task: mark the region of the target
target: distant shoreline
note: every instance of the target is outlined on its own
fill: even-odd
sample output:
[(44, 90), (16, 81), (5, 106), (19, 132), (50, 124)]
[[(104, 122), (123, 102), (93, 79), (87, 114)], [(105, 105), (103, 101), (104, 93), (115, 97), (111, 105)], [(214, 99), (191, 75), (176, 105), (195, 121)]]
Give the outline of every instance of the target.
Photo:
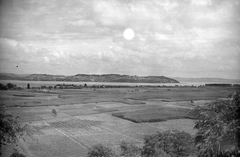
[[(196, 82), (172, 83), (136, 83), (118, 82), (76, 82), (58, 81), (37, 81), (19, 80), (0, 80), (0, 83), (4, 84), (11, 83), (21, 87), (27, 87), (28, 82), (31, 86), (31, 87), (50, 86), (54, 86), (58, 84), (63, 84), (70, 85), (74, 84), (75, 85), (80, 85), (84, 86), (84, 84), (87, 84), (89, 86), (121, 86), (138, 87), (142, 87), (146, 86), (157, 87), (157, 86), (162, 87), (175, 87), (173, 86), (179, 87), (190, 86), (188, 87), (194, 86), (198, 87), (199, 86), (205, 86), (205, 84), (213, 84), (213, 82)], [(216, 84), (240, 84), (238, 83), (218, 82), (214, 82)]]
[(95, 75), (95, 74), (90, 75), (86, 74), (79, 74), (70, 76), (58, 75), (38, 74), (33, 74), (25, 75), (6, 73), (0, 73), (0, 80), (12, 80), (31, 81), (55, 81), (74, 82), (111, 82), (130, 83), (179, 83), (177, 80), (163, 76), (142, 76), (130, 75), (110, 74)]

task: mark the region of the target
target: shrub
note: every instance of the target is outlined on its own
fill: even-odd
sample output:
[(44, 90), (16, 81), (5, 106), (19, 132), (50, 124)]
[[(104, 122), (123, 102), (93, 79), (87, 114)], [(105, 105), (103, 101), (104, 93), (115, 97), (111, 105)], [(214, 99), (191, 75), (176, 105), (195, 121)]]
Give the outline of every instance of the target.
[(7, 85), (8, 89), (13, 89), (15, 87), (13, 86), (17, 86), (11, 83), (7, 83)]
[(240, 143), (239, 145), (240, 140), (239, 138), (240, 132), (239, 128), (240, 124), (240, 98), (239, 93), (235, 93), (232, 98), (232, 100), (222, 100), (214, 101), (202, 107), (197, 107), (193, 111), (199, 120), (196, 122), (195, 127), (198, 131), (195, 137), (195, 143), (198, 150), (198, 156), (203, 156), (207, 157), (216, 156), (223, 156), (240, 155), (239, 153)]
[(8, 114), (5, 114), (5, 111), (3, 107), (1, 107), (0, 110), (0, 134), (0, 145), (5, 145), (9, 143), (16, 143), (19, 137), (22, 137), (24, 133), (25, 128), (20, 126), (20, 124), (18, 124), (16, 118), (13, 118), (13, 116)]
[(28, 82), (27, 86), (27, 89), (30, 89), (30, 84)]
[(101, 144), (96, 144), (98, 145), (95, 145), (91, 148), (90, 149), (88, 153), (88, 157), (114, 157), (115, 155), (115, 153), (109, 148)]
[[(17, 121), (17, 118), (14, 118), (12, 115), (8, 114), (5, 113), (4, 107), (0, 107), (0, 150), (2, 149), (2, 145), (13, 144), (17, 144), (19, 138), (23, 138), (27, 134), (32, 135), (30, 134), (34, 131), (32, 129), (31, 131), (28, 125), (21, 126)], [(24, 157), (24, 155), (20, 154), (19, 153), (15, 151), (11, 156), (12, 157)], [(0, 151), (0, 156), (2, 155)]]
[(5, 85), (0, 83), (0, 90), (7, 90), (9, 88)]
[(57, 111), (54, 109), (52, 109), (52, 112), (54, 116), (57, 116)]
[(23, 154), (22, 154), (15, 150), (11, 155), (10, 157), (27, 157)]
[(171, 131), (159, 132), (159, 133), (145, 137), (145, 140), (143, 148), (142, 155), (145, 157), (152, 157), (159, 156), (166, 157), (185, 157), (190, 155), (194, 153), (194, 148), (193, 141), (191, 135), (185, 132), (181, 132), (177, 130), (173, 130)]
[(130, 143), (122, 142), (120, 146), (121, 150), (121, 154), (120, 155), (124, 157), (141, 157), (141, 153), (142, 149), (141, 148), (137, 146), (132, 143)]

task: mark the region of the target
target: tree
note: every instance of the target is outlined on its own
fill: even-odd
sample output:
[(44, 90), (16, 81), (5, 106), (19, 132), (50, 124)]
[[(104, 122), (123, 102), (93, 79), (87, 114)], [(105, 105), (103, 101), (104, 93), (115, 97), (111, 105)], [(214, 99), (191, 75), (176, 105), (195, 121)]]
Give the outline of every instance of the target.
[(185, 157), (190, 155), (194, 153), (194, 148), (193, 141), (191, 135), (185, 132), (181, 132), (177, 130), (174, 130), (170, 131), (160, 132), (154, 135), (147, 136), (145, 139), (142, 154), (142, 156), (147, 157), (156, 157), (154, 156), (163, 157)]
[(17, 121), (17, 118), (15, 118), (11, 115), (10, 114), (6, 114), (4, 109), (2, 106), (0, 109), (0, 149), (2, 149), (2, 145), (12, 144), (16, 144), (19, 138), (23, 138), (24, 135), (28, 129), (28, 125), (21, 126)]
[(124, 157), (141, 157), (141, 153), (142, 149), (141, 148), (137, 146), (132, 143), (130, 143), (122, 142), (120, 146), (121, 150), (121, 154), (120, 155)]
[(240, 134), (240, 98), (239, 93), (235, 93), (232, 98), (233, 99), (227, 100), (220, 100), (214, 101), (202, 107), (198, 107), (193, 110), (193, 112), (199, 120), (196, 121), (195, 127), (198, 131), (195, 137), (195, 143), (198, 150), (198, 156), (212, 157), (213, 156), (223, 156), (240, 155), (240, 138), (239, 140)]
[(13, 116), (9, 114), (5, 114), (5, 112), (3, 108), (1, 109), (0, 118), (0, 134), (1, 132), (0, 139), (0, 144), (3, 145), (10, 143), (16, 143), (18, 138), (23, 136), (24, 128), (20, 126), (17, 122), (16, 118), (13, 118)]
[(9, 157), (27, 157), (25, 155), (20, 153), (16, 150), (11, 154), (11, 156)]
[(9, 89), (13, 89), (15, 85), (11, 83), (7, 83), (8, 90)]
[(115, 153), (109, 148), (101, 144), (96, 144), (98, 145), (95, 145), (91, 148), (90, 149), (88, 153), (88, 157), (114, 157), (115, 155)]
[(52, 112), (54, 116), (57, 116), (57, 111), (54, 109), (52, 109)]
[(6, 85), (0, 83), (0, 90), (7, 90), (8, 89)]
[(27, 89), (30, 89), (30, 84), (28, 82), (27, 86)]

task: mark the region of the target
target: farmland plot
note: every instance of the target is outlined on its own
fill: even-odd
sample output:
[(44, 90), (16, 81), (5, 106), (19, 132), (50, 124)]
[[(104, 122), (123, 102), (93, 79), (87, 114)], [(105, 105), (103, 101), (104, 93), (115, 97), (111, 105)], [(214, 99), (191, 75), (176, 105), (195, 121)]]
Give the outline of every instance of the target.
[[(185, 131), (193, 135), (197, 132), (193, 128), (194, 124), (194, 120), (188, 119), (183, 115), (189, 110), (196, 106), (202, 106), (207, 101), (218, 98), (223, 98), (232, 93), (236, 89), (214, 88), (141, 88), (139, 92), (131, 88), (121, 89), (97, 89), (96, 91), (90, 89), (72, 90), (53, 90), (48, 93), (40, 93), (28, 91), (11, 91), (1, 92), (0, 99), (2, 104), (6, 105), (7, 112), (19, 117), (19, 122), (28, 123), (34, 126), (36, 125), (37, 131), (34, 135), (35, 141), (26, 141), (26, 147), (33, 156), (40, 157), (66, 157), (87, 157), (87, 149), (93, 145), (100, 143), (110, 146), (115, 149), (119, 148), (119, 144), (123, 141), (132, 142), (137, 145), (141, 145), (145, 136), (161, 131), (176, 129), (181, 131)], [(135, 123), (128, 120), (112, 116), (117, 113), (139, 120), (140, 123)], [(167, 121), (150, 123), (143, 121), (146, 119), (150, 121), (154, 118), (158, 120), (159, 116)], [(35, 97), (21, 97), (21, 94), (35, 95)], [(52, 115), (52, 109), (57, 111), (56, 115)], [(174, 119), (177, 115), (179, 119)]]
[(42, 129), (38, 133), (33, 135), (34, 140), (27, 141), (26, 144), (30, 152), (37, 157), (64, 157), (68, 156), (69, 157), (82, 157), (86, 156), (87, 152), (87, 150), (84, 146), (68, 137), (63, 134), (54, 128), (50, 127), (46, 127), (48, 128)]

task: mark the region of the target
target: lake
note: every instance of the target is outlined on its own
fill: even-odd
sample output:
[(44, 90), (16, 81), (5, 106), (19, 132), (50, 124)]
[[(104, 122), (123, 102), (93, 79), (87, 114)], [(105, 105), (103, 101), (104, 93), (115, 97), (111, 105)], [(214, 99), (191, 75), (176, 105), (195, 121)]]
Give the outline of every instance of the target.
[(67, 84), (82, 85), (87, 84), (88, 86), (97, 85), (108, 85), (125, 86), (162, 86), (176, 86), (174, 85), (183, 86), (197, 86), (204, 85), (210, 83), (227, 83), (225, 82), (192, 82), (174, 83), (136, 83), (118, 82), (75, 82), (57, 81), (30, 81), (12, 80), (0, 80), (0, 83), (4, 84), (11, 83), (21, 87), (27, 87), (28, 82), (29, 83), (31, 87), (49, 86), (53, 86), (57, 84)]

